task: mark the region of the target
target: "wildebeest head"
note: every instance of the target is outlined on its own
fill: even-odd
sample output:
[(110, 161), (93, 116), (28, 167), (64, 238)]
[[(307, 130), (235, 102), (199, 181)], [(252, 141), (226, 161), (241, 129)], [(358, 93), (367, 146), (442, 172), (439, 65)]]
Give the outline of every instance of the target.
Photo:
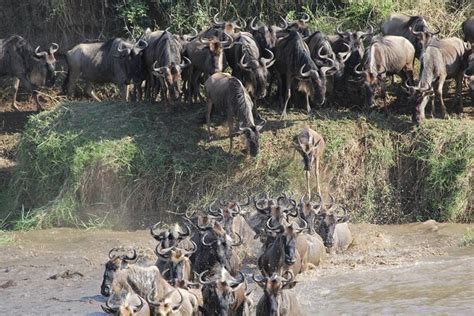
[(381, 82), (386, 76), (386, 70), (382, 65), (382, 69), (366, 69), (362, 71), (358, 69), (360, 65), (359, 64), (354, 67), (354, 73), (360, 78), (353, 80), (360, 82), (364, 87), (366, 92), (367, 106), (375, 106), (374, 94), (375, 86)]
[[(179, 311), (182, 305), (184, 298), (180, 290), (174, 289), (166, 294), (165, 296), (158, 300), (156, 299), (154, 291), (148, 293), (147, 301), (148, 301), (150, 308), (154, 313), (153, 315), (165, 316), (169, 316), (173, 315)], [(179, 294), (179, 301), (174, 301), (171, 296), (176, 292)]]
[(332, 66), (333, 70), (330, 74), (335, 76), (337, 78), (343, 77), (345, 67), (345, 63), (350, 57), (352, 52), (350, 46), (346, 43), (341, 44), (347, 49), (344, 51), (342, 51), (335, 54), (329, 42), (324, 41), (324, 43), (319, 49), (317, 53), (317, 57), (316, 64), (321, 67), (326, 66), (331, 66), (332, 62), (334, 62)]
[(210, 271), (207, 270), (199, 274), (199, 281), (203, 286), (203, 295), (205, 299), (204, 309), (210, 314), (212, 314), (216, 311), (218, 311), (218, 315), (229, 315), (229, 313), (236, 300), (234, 293), (237, 290), (242, 287), (246, 287), (244, 275), (239, 271), (239, 278), (237, 279), (231, 276), (229, 272), (222, 266), (220, 273), (216, 275), (210, 280), (206, 280), (204, 276)]
[(317, 215), (320, 211), (322, 207), (323, 202), (322, 201), (322, 197), (317, 192), (318, 200), (318, 201), (305, 200), (305, 195), (302, 196), (301, 199), (299, 207), (300, 207), (300, 215), (308, 224), (309, 233), (312, 234), (316, 233), (315, 228), (315, 224), (317, 220)]
[(281, 301), (277, 300), (283, 289), (291, 289), (296, 285), (296, 281), (294, 279), (294, 275), (292, 271), (288, 270), (281, 277), (275, 273), (270, 277), (257, 277), (254, 275), (252, 275), (253, 280), (263, 289), (264, 293), (264, 298), (267, 309), (266, 309), (269, 313), (269, 315), (280, 315), (280, 305)]
[(342, 51), (346, 49), (342, 47), (343, 43), (349, 45), (351, 53), (350, 57), (346, 60), (346, 66), (353, 67), (358, 63), (362, 61), (364, 54), (364, 47), (363, 40), (364, 38), (373, 34), (374, 30), (373, 26), (369, 24), (369, 28), (366, 32), (362, 31), (358, 31), (354, 32), (350, 31), (340, 31), (341, 24), (336, 28), (336, 32), (340, 39), (342, 40), (338, 46), (341, 46), (336, 49), (338, 51)]
[(186, 231), (182, 231), (179, 225), (176, 224), (168, 229), (160, 232), (156, 234), (156, 229), (160, 222), (158, 222), (150, 228), (150, 233), (154, 239), (160, 242), (162, 248), (167, 248), (177, 246), (179, 242), (189, 236), (191, 232), (190, 228), (185, 224)]
[(213, 36), (209, 38), (199, 37), (199, 42), (204, 45), (204, 50), (206, 50), (205, 59), (200, 62), (202, 62), (202, 66), (208, 74), (213, 74), (217, 72), (221, 72), (223, 70), (224, 60), (224, 55), (223, 50), (230, 47), (233, 42), (232, 37), (226, 33), (223, 34), (229, 39), (225, 41), (220, 41), (217, 37)]
[(406, 81), (404, 85), (405, 92), (409, 95), (410, 99), (410, 103), (415, 104), (412, 116), (412, 121), (417, 124), (421, 124), (424, 118), (424, 109), (426, 104), (429, 100), (429, 98), (433, 96), (434, 92), (431, 85), (427, 87), (417, 87), (408, 85)]
[(297, 20), (293, 21), (289, 21), (285, 19), (286, 23), (286, 30), (291, 31), (296, 31), (300, 33), (303, 37), (307, 37), (310, 35), (309, 28), (307, 23), (310, 19), (309, 15), (305, 13), (301, 13), (301, 17)]
[(111, 286), (116, 272), (127, 267), (129, 264), (133, 264), (137, 261), (138, 257), (137, 253), (134, 248), (132, 256), (126, 255), (118, 255), (114, 253), (120, 249), (114, 248), (109, 251), (109, 259), (105, 265), (105, 270), (103, 276), (103, 281), (101, 287), (101, 294), (105, 296), (109, 296), (110, 294)]
[(207, 248), (205, 251), (210, 251), (213, 257), (215, 257), (219, 263), (227, 269), (231, 271), (230, 262), (230, 258), (232, 251), (232, 247), (238, 246), (242, 244), (242, 240), (240, 235), (238, 233), (234, 233), (238, 238), (237, 242), (233, 241), (231, 237), (227, 235), (221, 224), (217, 222), (215, 222), (212, 228), (207, 230), (203, 235), (201, 239), (201, 244)]
[(302, 220), (304, 223), (303, 227), (298, 226), (297, 224), (293, 222), (287, 225), (283, 225), (279, 223), (276, 225), (272, 226), (271, 223), (272, 218), (269, 218), (266, 225), (267, 232), (278, 233), (272, 244), (281, 245), (283, 248), (284, 263), (288, 265), (293, 265), (296, 261), (296, 241), (297, 235), (304, 231), (308, 225), (306, 221)]
[(258, 25), (255, 24), (256, 17), (254, 17), (250, 24), (251, 29), (251, 33), (255, 39), (259, 47), (261, 55), (267, 50), (273, 50), (275, 46), (277, 40), (276, 27), (268, 26), (264, 24)]
[(328, 209), (324, 208), (317, 214), (317, 220), (316, 222), (317, 232), (323, 240), (325, 246), (329, 249), (333, 247), (334, 241), (334, 234), (337, 223), (343, 223), (348, 221), (349, 217), (345, 208), (342, 208), (343, 212), (343, 215), (337, 214), (335, 209), (338, 207), (334, 203), (334, 199), (331, 195), (331, 205)]
[(221, 222), (227, 234), (232, 235), (233, 233), (233, 229), (232, 227), (234, 218), (238, 215), (243, 215), (249, 212), (243, 212), (241, 208), (243, 206), (248, 206), (250, 203), (250, 197), (247, 197), (247, 201), (245, 203), (239, 202), (236, 200), (227, 201), (223, 200), (219, 200), (220, 207), (216, 210), (213, 209), (213, 205), (214, 205), (216, 201), (210, 205), (208, 209), (208, 213), (221, 218)]
[(238, 64), (241, 69), (246, 72), (246, 78), (248, 78), (248, 83), (244, 82), (248, 92), (253, 95), (258, 99), (264, 98), (266, 96), (268, 69), (275, 62), (273, 53), (267, 49), (266, 52), (270, 57), (269, 58), (261, 57), (260, 59), (252, 58), (245, 51), (246, 47), (242, 47), (242, 56)]
[[(110, 297), (106, 302), (105, 306), (101, 305), (103, 311), (108, 314), (122, 316), (130, 316), (134, 315), (142, 310), (146, 304), (140, 296), (136, 295), (132, 295), (131, 293), (127, 293), (125, 298), (119, 304), (112, 302), (114, 297)], [(140, 303), (132, 302), (132, 298), (136, 298)]]
[(33, 58), (39, 63), (39, 67), (37, 67), (31, 72), (30, 77), (31, 82), (39, 86), (46, 86), (50, 87), (54, 85), (56, 79), (56, 75), (55, 70), (56, 60), (54, 54), (59, 48), (59, 44), (53, 43), (47, 51), (39, 51), (40, 47), (39, 46), (35, 49)]
[[(167, 248), (162, 248), (160, 243), (158, 244), (155, 250), (156, 254), (160, 257), (170, 262), (170, 266), (168, 276), (168, 280), (174, 285), (177, 281), (185, 279), (184, 271), (186, 264), (189, 264), (189, 257), (190, 256), (197, 251), (197, 246), (192, 240), (193, 249), (189, 250), (182, 249), (174, 246)], [(191, 266), (189, 265), (188, 268)]]
[(148, 45), (147, 41), (140, 39), (134, 44), (121, 40), (117, 47), (116, 51), (113, 55), (114, 58), (117, 58), (124, 67), (127, 73), (130, 77), (134, 83), (140, 83), (144, 80), (146, 72), (145, 71), (146, 67), (143, 55), (143, 51)]
[(213, 28), (216, 28), (222, 32), (229, 34), (233, 34), (234, 33), (238, 30), (244, 29), (246, 26), (245, 20), (243, 20), (244, 25), (239, 25), (237, 21), (228, 22), (230, 21), (221, 21), (218, 19), (219, 13), (218, 13), (214, 15), (213, 20)]
[(259, 142), (260, 132), (266, 123), (266, 120), (263, 120), (261, 123), (255, 126), (251, 126), (245, 127), (239, 126), (239, 130), (233, 134), (236, 135), (243, 135), (245, 139), (246, 146), (245, 146), (247, 150), (250, 154), (251, 156), (255, 156), (258, 154), (259, 146)]
[(181, 74), (182, 70), (190, 66), (191, 63), (189, 59), (183, 56), (184, 62), (178, 65), (173, 62), (169, 66), (156, 67), (157, 61), (153, 64), (153, 75), (154, 75), (163, 79), (172, 99), (175, 101), (179, 99), (181, 92), (180, 88), (181, 86)]
[[(299, 73), (299, 77), (302, 81), (299, 85), (299, 90), (303, 91), (305, 90), (314, 89), (306, 92), (314, 96), (315, 100), (318, 105), (322, 105), (325, 101), (326, 89), (326, 82), (327, 84), (326, 76), (328, 72), (335, 69), (335, 61), (331, 59), (330, 61), (331, 65), (322, 67), (317, 70), (315, 69), (311, 69), (305, 72), (303, 71), (307, 65), (303, 65), (300, 69)], [(309, 80), (312, 84), (305, 84)]]
[(308, 171), (312, 170), (318, 149), (321, 144), (321, 139), (315, 140), (311, 134), (310, 134), (308, 138), (303, 138), (299, 136), (301, 135), (296, 135), (293, 139), (292, 145), (295, 149), (303, 157), (304, 171)]
[(424, 31), (418, 31), (414, 29), (411, 27), (409, 27), (410, 32), (417, 38), (415, 49), (418, 53), (419, 52), (423, 51), (429, 44), (432, 40), (436, 38), (436, 35), (440, 34), (440, 30), (437, 26), (437, 30), (434, 32), (426, 30)]

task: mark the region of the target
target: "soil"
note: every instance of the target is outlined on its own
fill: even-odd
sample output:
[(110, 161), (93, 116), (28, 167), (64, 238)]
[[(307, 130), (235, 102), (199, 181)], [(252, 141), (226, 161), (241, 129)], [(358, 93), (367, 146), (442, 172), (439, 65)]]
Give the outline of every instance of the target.
[[(155, 243), (147, 231), (124, 232), (112, 231), (90, 231), (62, 228), (27, 232), (8, 233), (13, 239), (12, 244), (0, 247), (3, 254), (0, 260), (0, 309), (14, 311), (19, 315), (43, 314), (53, 315), (76, 314), (98, 315), (105, 300), (99, 293), (108, 250), (118, 246), (131, 247), (136, 246), (153, 247)], [(366, 286), (381, 286), (382, 280), (376, 284), (371, 283), (371, 277), (382, 273), (382, 279), (389, 275), (397, 275), (402, 269), (423, 267), (424, 271), (430, 269), (441, 275), (446, 269), (446, 264), (427, 266), (427, 262), (441, 262), (450, 258), (467, 258), (468, 262), (460, 268), (465, 269), (463, 279), (472, 284), (474, 276), (471, 263), (474, 256), (474, 247), (460, 247), (461, 239), (469, 226), (472, 231), (473, 225), (438, 223), (434, 221), (416, 224), (379, 226), (370, 224), (362, 224), (350, 225), (355, 237), (355, 243), (346, 253), (329, 255), (319, 268), (297, 276), (298, 284), (292, 291), (298, 296), (304, 311), (308, 314), (312, 314), (316, 311), (330, 313), (337, 307), (339, 311), (352, 313), (350, 305), (334, 306), (327, 298), (337, 296), (337, 292), (346, 289), (335, 280), (340, 279), (358, 280), (358, 276), (363, 276), (357, 288), (361, 291)], [(420, 311), (442, 312), (452, 311), (441, 306), (437, 308), (421, 305), (417, 302), (402, 311), (413, 313)], [(374, 301), (365, 301), (362, 296), (358, 300), (374, 311), (378, 303)], [(254, 264), (250, 263), (244, 269), (248, 276), (252, 273), (258, 273)], [(397, 279), (387, 277), (385, 287), (397, 285)], [(458, 304), (458, 311), (470, 306), (469, 299)], [(262, 290), (257, 289), (253, 294), (253, 301), (257, 302)], [(405, 277), (416, 278), (423, 274), (416, 272), (410, 276), (404, 271)], [(437, 282), (429, 278), (423, 277), (424, 282)], [(469, 294), (458, 290), (458, 297)], [(435, 288), (433, 295), (440, 295), (439, 289)], [(396, 292), (385, 293), (385, 299)], [(250, 287), (255, 288), (249, 276)], [(255, 258), (248, 258), (250, 262), (255, 262)], [(425, 289), (424, 295), (428, 295), (429, 289)], [(438, 282), (444, 282), (441, 278)]]

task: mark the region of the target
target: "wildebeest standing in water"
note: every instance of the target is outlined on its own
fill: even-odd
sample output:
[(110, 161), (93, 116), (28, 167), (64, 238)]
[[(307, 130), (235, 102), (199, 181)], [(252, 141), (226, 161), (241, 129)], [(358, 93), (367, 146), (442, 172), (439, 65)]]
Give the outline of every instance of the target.
[(100, 101), (93, 90), (92, 83), (115, 83), (119, 85), (120, 93), (123, 100), (128, 100), (128, 86), (132, 80), (136, 70), (141, 66), (142, 60), (142, 50), (148, 45), (146, 41), (141, 40), (134, 44), (119, 38), (115, 38), (106, 42), (88, 43), (83, 43), (77, 45), (67, 52), (66, 57), (68, 65), (68, 71), (66, 79), (63, 85), (63, 91), (69, 95), (73, 94), (76, 81), (83, 78), (86, 82), (86, 93), (96, 101)]
[[(252, 112), (253, 104), (249, 94), (238, 79), (226, 73), (216, 73), (209, 78), (205, 83), (205, 89), (207, 97), (207, 111), (206, 120), (208, 127), (209, 137), (210, 135), (210, 118), (213, 106), (216, 106), (227, 112), (227, 120), (229, 131), (230, 143), (229, 154), (232, 150), (232, 139), (235, 134), (244, 134), (246, 139), (246, 148), (253, 157), (258, 154), (260, 130), (264, 127), (265, 121), (258, 125), (255, 124)], [(234, 121), (235, 117), (239, 123), (239, 131), (234, 134)]]
[(16, 104), (17, 93), (21, 82), (29, 92), (33, 94), (38, 110), (42, 109), (36, 90), (38, 87), (47, 85), (49, 87), (53, 85), (56, 77), (55, 72), (55, 66), (56, 60), (53, 54), (60, 48), (54, 42), (47, 52), (43, 51), (39, 51), (39, 46), (34, 50), (28, 42), (22, 36), (14, 35), (6, 39), (0, 39), (0, 76), (15, 77), (14, 86), (14, 94), (12, 103), (12, 107), (19, 110)]

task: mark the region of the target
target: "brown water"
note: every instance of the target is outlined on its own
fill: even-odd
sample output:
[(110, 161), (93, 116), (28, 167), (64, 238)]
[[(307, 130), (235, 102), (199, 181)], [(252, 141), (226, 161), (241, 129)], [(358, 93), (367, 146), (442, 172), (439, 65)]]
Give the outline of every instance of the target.
[[(391, 226), (380, 226), (364, 224), (351, 226), (358, 242), (347, 254), (331, 255), (319, 269), (298, 276), (299, 283), (293, 290), (306, 314), (443, 314), (474, 315), (474, 247), (458, 247), (462, 237), (468, 225), (431, 223)], [(69, 229), (48, 230), (14, 234), (15, 241), (12, 245), (0, 247), (3, 254), (0, 260), (0, 310), (8, 311), (10, 315), (101, 315), (100, 306), (104, 301), (99, 292), (104, 263), (109, 248), (121, 245), (153, 246), (154, 242), (146, 231), (128, 232), (96, 231), (85, 231)], [(67, 278), (47, 279), (52, 276), (67, 270), (83, 274)], [(253, 296), (255, 303), (261, 294), (261, 290), (255, 290)]]

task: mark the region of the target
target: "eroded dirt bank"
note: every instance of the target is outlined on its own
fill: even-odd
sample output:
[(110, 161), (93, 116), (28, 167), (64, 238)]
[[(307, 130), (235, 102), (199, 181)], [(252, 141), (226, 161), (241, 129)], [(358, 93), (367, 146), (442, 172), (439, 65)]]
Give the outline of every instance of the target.
[[(351, 226), (358, 240), (349, 253), (330, 256), (320, 268), (298, 276), (299, 283), (293, 290), (307, 314), (333, 314), (348, 313), (353, 314), (382, 313), (436, 313), (467, 314), (472, 312), (472, 304), (474, 277), (474, 247), (460, 247), (460, 241), (470, 225), (429, 223), (383, 226), (360, 224)], [(0, 309), (20, 315), (38, 314), (45, 315), (101, 315), (100, 305), (105, 301), (99, 293), (104, 264), (109, 248), (116, 246), (153, 246), (154, 242), (147, 231), (125, 232), (103, 231), (88, 231), (69, 229), (52, 229), (22, 233), (12, 233), (15, 242), (7, 246), (2, 246), (2, 255), (0, 259)], [(261, 293), (258, 289), (254, 294), (254, 301), (258, 300)], [(254, 265), (249, 265), (246, 270), (254, 270)]]

